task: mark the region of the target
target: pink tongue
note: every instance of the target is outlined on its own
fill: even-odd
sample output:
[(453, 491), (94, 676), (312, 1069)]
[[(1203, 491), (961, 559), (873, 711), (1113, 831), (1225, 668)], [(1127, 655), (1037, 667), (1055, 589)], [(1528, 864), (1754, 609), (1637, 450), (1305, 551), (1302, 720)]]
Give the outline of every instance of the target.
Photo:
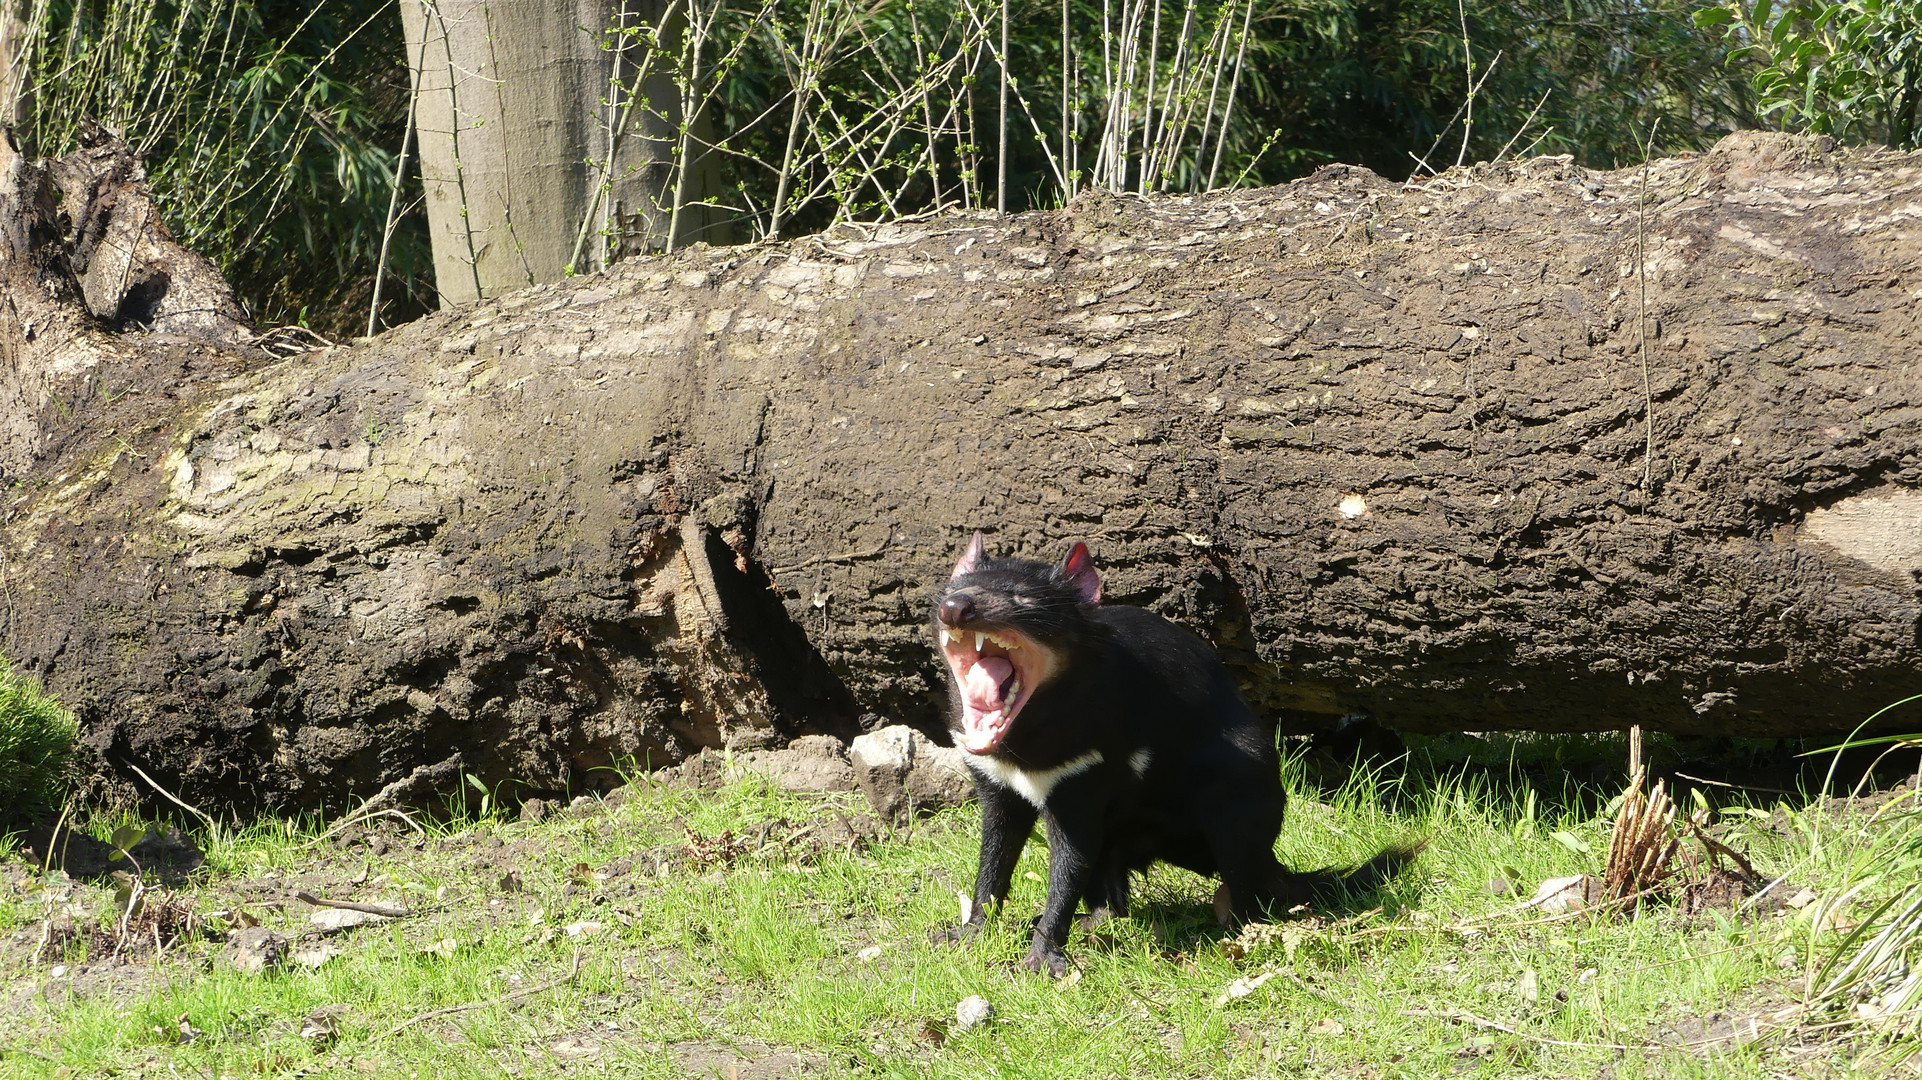
[(973, 709), (983, 713), (995, 711), (1001, 707), (1000, 688), (1014, 671), (1011, 662), (1004, 657), (981, 657), (968, 671), (962, 688), (968, 705)]

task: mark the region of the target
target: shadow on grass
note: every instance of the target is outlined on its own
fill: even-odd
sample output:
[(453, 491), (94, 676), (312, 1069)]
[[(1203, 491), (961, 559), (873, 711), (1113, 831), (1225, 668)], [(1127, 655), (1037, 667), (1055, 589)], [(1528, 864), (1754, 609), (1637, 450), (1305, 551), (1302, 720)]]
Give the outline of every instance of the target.
[[(1620, 794), (1628, 782), (1627, 733), (1461, 733), (1438, 736), (1402, 735), (1368, 725), (1354, 725), (1363, 730), (1328, 737), (1282, 739), (1282, 748), (1298, 768), (1299, 791), (1329, 800), (1360, 786), (1372, 786), (1384, 809), (1392, 811), (1472, 778), (1496, 804), (1518, 807), (1532, 801), (1542, 816), (1593, 816)], [(1864, 746), (1834, 752), (1837, 738), (1795, 739), (1673, 736), (1650, 733), (1643, 744), (1651, 779), (1665, 780), (1677, 802), (1690, 802), (1698, 791), (1708, 806), (1781, 804), (1800, 810), (1823, 796), (1848, 796), (1889, 790), (1922, 775), (1922, 748), (1911, 746)]]

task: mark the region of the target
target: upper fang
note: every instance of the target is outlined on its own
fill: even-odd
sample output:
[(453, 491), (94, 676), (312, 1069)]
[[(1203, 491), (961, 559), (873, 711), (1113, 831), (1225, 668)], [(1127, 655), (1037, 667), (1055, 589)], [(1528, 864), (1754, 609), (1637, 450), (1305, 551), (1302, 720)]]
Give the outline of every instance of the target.
[(984, 641), (987, 636), (985, 633), (977, 631), (975, 634), (975, 649), (978, 653), (982, 650)]
[(946, 628), (939, 629), (939, 638), (941, 646), (944, 648), (949, 644), (950, 634)]

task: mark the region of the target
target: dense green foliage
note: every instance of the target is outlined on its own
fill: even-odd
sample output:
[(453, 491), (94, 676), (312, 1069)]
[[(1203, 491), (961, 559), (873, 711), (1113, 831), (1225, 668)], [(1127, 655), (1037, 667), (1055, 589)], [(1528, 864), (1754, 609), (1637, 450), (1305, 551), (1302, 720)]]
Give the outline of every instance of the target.
[[(1638, 162), (1650, 130), (1660, 120), (1657, 151), (1699, 148), (1747, 120), (1748, 103), (1740, 75), (1729, 71), (1722, 38), (1691, 27), (1688, 0), (1625, 4), (1594, 0), (1525, 0), (1519, 3), (1454, 3), (1447, 0), (1323, 0), (1259, 10), (1254, 26), (1266, 48), (1251, 59), (1250, 128), (1281, 135), (1252, 176), (1275, 183), (1333, 161), (1360, 163), (1395, 179), (1417, 171), (1417, 156), (1435, 167), (1491, 159), (1504, 152), (1569, 153), (1588, 167), (1611, 168)], [(1471, 57), (1479, 87), (1465, 154), (1462, 150), (1463, 124), (1457, 117), (1470, 90), (1465, 57)]]
[[(166, 223), (185, 245), (216, 259), (259, 325), (301, 322), (337, 334), (363, 323), (389, 199), (408, 92), (396, 11), (388, 0), (331, 0), (316, 4), (242, 0), (27, 0), (33, 86), (22, 132), (33, 151), (54, 156), (69, 149), (83, 120), (98, 120), (143, 152)], [(431, 302), (431, 265), (421, 222), (403, 219), (390, 258), (389, 321), (412, 318)]]
[(15, 823), (58, 807), (65, 794), (68, 781), (68, 768), (76, 745), (77, 729), (74, 717), (55, 700), (44, 694), (33, 680), (14, 672), (6, 658), (0, 656), (0, 825)]
[[(1727, 130), (1763, 122), (1912, 146), (1918, 90), (1917, 0), (1702, 7), (1699, 0), (1521, 0), (1065, 0), (1008, 0), (1012, 86), (1005, 202), (1012, 209), (1051, 205), (1091, 183), (1166, 191), (1287, 180), (1334, 161), (1358, 162), (1393, 178), (1504, 154), (1569, 153), (1585, 166), (1612, 167), (1639, 161), (1653, 133), (1655, 153), (1703, 147)], [(124, 132), (145, 153), (168, 224), (185, 243), (216, 258), (259, 323), (301, 322), (337, 335), (364, 325), (404, 131), (409, 86), (397, 7), (390, 0), (28, 0), (34, 92), (23, 128), (37, 152), (61, 153), (88, 116)], [(998, 204), (999, 0), (719, 0), (695, 5), (701, 63), (668, 57), (659, 66), (696, 77), (723, 164), (724, 191), (709, 194), (736, 214), (735, 236), (793, 235), (843, 217), (871, 219), (953, 205)], [(383, 323), (404, 322), (433, 301), (416, 166), (409, 161), (386, 272)], [(1103, 138), (1122, 149), (1103, 171)]]
[(1841, 3), (1799, 2), (1776, 5), (1769, 0), (1749, 4), (1735, 0), (1700, 12), (1696, 21), (1705, 27), (1736, 27), (1744, 43), (1735, 54), (1755, 65), (1754, 84), (1761, 115), (1790, 129), (1824, 133), (1856, 141), (1874, 141), (1909, 150), (1922, 145), (1922, 130), (1917, 123), (1918, 102), (1922, 102), (1922, 3), (1915, 0), (1851, 0)]

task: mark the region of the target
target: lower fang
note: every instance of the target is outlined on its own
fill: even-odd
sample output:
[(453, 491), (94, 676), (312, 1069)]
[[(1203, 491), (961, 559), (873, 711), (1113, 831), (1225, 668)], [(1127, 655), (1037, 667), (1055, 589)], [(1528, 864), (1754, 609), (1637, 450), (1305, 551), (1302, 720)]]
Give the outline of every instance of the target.
[(941, 646), (944, 648), (949, 644), (950, 638), (949, 631), (944, 628), (939, 630), (939, 638)]

